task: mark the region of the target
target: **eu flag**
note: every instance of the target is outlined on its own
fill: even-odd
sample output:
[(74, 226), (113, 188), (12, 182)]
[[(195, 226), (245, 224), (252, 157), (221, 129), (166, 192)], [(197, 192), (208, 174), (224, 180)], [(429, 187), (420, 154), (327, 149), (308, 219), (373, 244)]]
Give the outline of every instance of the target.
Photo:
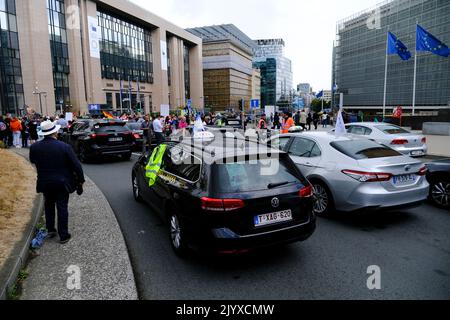
[(442, 42), (434, 36), (419, 25), (417, 25), (416, 42), (416, 47), (417, 51), (428, 51), (432, 53), (440, 56), (447, 57), (450, 55), (450, 49)]
[(402, 60), (406, 61), (410, 59), (412, 56), (410, 52), (406, 46), (399, 40), (398, 40), (396, 36), (390, 32), (388, 32), (388, 54), (390, 55), (394, 54), (398, 54)]
[(316, 99), (317, 97), (318, 99), (322, 97), (323, 97), (324, 91), (322, 90), (316, 95)]

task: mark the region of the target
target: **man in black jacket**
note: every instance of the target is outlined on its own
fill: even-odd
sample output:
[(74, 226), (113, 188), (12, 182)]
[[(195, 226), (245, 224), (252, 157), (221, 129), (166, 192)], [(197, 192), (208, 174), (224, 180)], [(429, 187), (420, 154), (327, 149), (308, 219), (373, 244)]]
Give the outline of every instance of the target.
[(41, 130), (38, 135), (44, 135), (45, 139), (32, 145), (30, 151), (30, 161), (36, 165), (38, 177), (37, 182), (37, 193), (44, 193), (46, 225), (49, 237), (56, 237), (55, 220), (55, 205), (56, 205), (58, 217), (58, 233), (62, 244), (67, 243), (71, 238), (68, 229), (68, 209), (69, 195), (77, 190), (81, 194), (82, 186), (85, 181), (82, 167), (71, 147), (63, 142), (57, 140), (58, 133), (60, 126), (50, 121), (44, 121), (41, 125)]

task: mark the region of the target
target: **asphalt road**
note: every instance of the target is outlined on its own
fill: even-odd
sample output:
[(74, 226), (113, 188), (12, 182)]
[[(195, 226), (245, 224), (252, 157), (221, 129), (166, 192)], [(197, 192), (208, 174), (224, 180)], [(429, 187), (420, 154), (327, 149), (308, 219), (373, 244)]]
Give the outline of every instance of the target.
[[(132, 195), (131, 180), (131, 169), (135, 160), (125, 162), (112, 160), (106, 163), (84, 165), (85, 172), (101, 189), (109, 201), (117, 217), (128, 246), (141, 299), (177, 300), (206, 299), (260, 300), (335, 299), (450, 299), (450, 212), (437, 209), (427, 204), (421, 207), (397, 212), (371, 214), (362, 216), (342, 215), (329, 219), (319, 218), (317, 232), (305, 242), (244, 256), (229, 258), (211, 258), (195, 256), (187, 260), (178, 259), (172, 252), (166, 226), (148, 206), (135, 202)], [(367, 285), (367, 268), (373, 264), (381, 268), (381, 290), (368, 290)]]

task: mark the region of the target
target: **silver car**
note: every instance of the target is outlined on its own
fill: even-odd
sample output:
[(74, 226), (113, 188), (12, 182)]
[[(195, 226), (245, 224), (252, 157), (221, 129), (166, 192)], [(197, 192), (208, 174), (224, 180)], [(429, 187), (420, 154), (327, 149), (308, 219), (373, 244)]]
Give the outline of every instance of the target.
[(303, 175), (307, 177), (314, 187), (315, 201), (314, 209), (316, 213), (325, 215), (335, 210), (347, 212), (363, 209), (386, 209), (401, 208), (419, 205), (428, 197), (429, 185), (425, 177), (427, 171), (425, 166), (419, 161), (401, 154), (395, 150), (370, 140), (350, 135), (336, 138), (334, 134), (325, 132), (309, 132), (305, 133), (286, 134), (275, 137), (270, 140), (273, 146), (277, 146), (288, 153), (299, 168)]
[(350, 134), (361, 136), (388, 146), (407, 156), (418, 157), (426, 156), (428, 151), (426, 143), (426, 138), (424, 135), (412, 133), (398, 126), (386, 123), (363, 122), (361, 123), (356, 123), (346, 124), (347, 132)]

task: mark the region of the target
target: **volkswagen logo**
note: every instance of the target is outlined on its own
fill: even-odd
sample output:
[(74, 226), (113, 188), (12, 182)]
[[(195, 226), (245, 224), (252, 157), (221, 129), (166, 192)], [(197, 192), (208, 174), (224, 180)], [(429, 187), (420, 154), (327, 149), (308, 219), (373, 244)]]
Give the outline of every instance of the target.
[(280, 204), (280, 203), (279, 199), (275, 197), (275, 198), (272, 199), (271, 202), (273, 208), (278, 208)]
[(405, 166), (405, 171), (410, 171), (411, 170), (411, 166), (410, 165), (406, 165), (408, 166)]

